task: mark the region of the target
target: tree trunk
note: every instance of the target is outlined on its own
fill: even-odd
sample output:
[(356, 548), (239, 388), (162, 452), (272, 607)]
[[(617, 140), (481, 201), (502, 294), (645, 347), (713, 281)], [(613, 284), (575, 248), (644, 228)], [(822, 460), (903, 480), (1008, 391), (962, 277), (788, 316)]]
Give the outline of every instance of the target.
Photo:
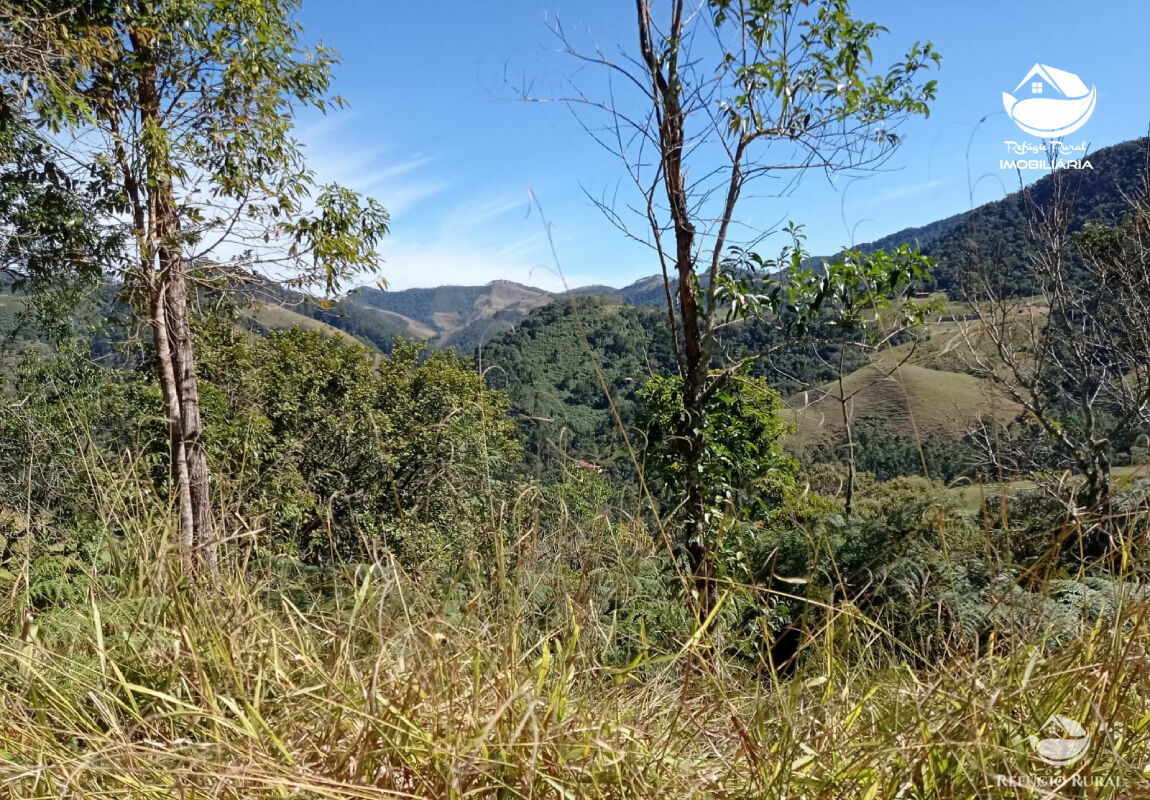
[(684, 427), (680, 433), (684, 446), (684, 465), (686, 472), (685, 523), (686, 553), (695, 582), (696, 606), (700, 622), (706, 619), (715, 605), (714, 554), (709, 544), (704, 489), (698, 468), (705, 446), (705, 395), (710, 356), (702, 335), (701, 317), (695, 269), (695, 228), (691, 221), (685, 177), (682, 162), (685, 140), (685, 116), (681, 102), (681, 84), (677, 61), (678, 51), (677, 33), (682, 29), (683, 1), (677, 0), (673, 6), (669, 53), (657, 53), (653, 38), (648, 0), (636, 0), (641, 50), (652, 79), (652, 96), (660, 113), (659, 132), (663, 182), (674, 227), (676, 272), (683, 339), (683, 362), (680, 366), (683, 382)]
[(212, 574), (218, 569), (218, 555), (211, 512), (209, 475), (204, 444), (188, 309), (186, 264), (181, 250), (179, 212), (172, 184), (174, 171), (165, 146), (154, 51), (135, 31), (130, 35), (136, 54), (144, 66), (138, 80), (138, 103), (144, 131), (150, 134), (143, 149), (148, 191), (148, 208), (151, 226), (150, 244), (142, 265), (148, 275), (152, 293), (150, 310), (156, 343), (160, 377), (170, 427), (173, 473), (180, 502), (180, 543), (186, 562), (201, 561)]
[(838, 399), (847, 440), (847, 461), (848, 475), (845, 489), (844, 506), (845, 516), (849, 518), (853, 511), (853, 503), (856, 480), (856, 456), (850, 417), (847, 406), (848, 401), (844, 382), (845, 347), (840, 350), (837, 373), (839, 394)]
[(1112, 491), (1110, 461), (1107, 453), (1102, 448), (1092, 448), (1085, 470), (1085, 484), (1077, 500), (1079, 506), (1089, 511), (1092, 523), (1082, 534), (1083, 554), (1089, 562), (1104, 559), (1117, 560), (1121, 555), (1116, 546), (1115, 530), (1117, 523), (1112, 517)]
[[(185, 263), (178, 249), (161, 244), (161, 271), (167, 275), (167, 290), (164, 311), (166, 316), (179, 410), (180, 428), (180, 450), (185, 461), (192, 516), (192, 547), (209, 571), (214, 573), (218, 567), (218, 554), (211, 511), (209, 474), (203, 440), (203, 432), (188, 310)], [(162, 196), (160, 217), (166, 224), (157, 227), (162, 231), (173, 225), (178, 226), (174, 203)], [(178, 233), (176, 229), (163, 239), (170, 242)]]
[(149, 310), (157, 362), (157, 370), (163, 399), (168, 418), (170, 453), (170, 477), (174, 494), (178, 501), (180, 525), (179, 532), (180, 553), (186, 567), (191, 567), (194, 561), (195, 531), (194, 515), (182, 429), (181, 408), (171, 351), (165, 302), (166, 286), (158, 282), (151, 290)]

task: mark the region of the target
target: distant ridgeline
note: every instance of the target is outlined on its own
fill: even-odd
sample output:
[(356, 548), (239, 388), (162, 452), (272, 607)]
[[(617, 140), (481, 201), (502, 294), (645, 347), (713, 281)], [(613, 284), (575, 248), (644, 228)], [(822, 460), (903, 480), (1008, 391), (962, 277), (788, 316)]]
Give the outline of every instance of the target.
[[(892, 248), (904, 243), (917, 246), (937, 262), (933, 272), (934, 288), (948, 292), (957, 300), (972, 273), (983, 271), (1001, 281), (1001, 289), (1024, 295), (1033, 294), (1036, 289), (1025, 255), (1028, 223), (1025, 201), (1019, 191), (1004, 198), (920, 227), (908, 228), (857, 247), (864, 252)], [(1066, 194), (1075, 200), (1071, 231), (1089, 222), (1115, 224), (1127, 213), (1123, 195), (1137, 192), (1150, 161), (1150, 138), (1140, 138), (1089, 153), (1093, 170), (1065, 170), (1060, 172)], [(1048, 174), (1030, 186), (1031, 199), (1041, 208), (1050, 202), (1054, 179)], [(1012, 173), (1003, 173), (1004, 180), (1016, 179)]]
[[(595, 295), (636, 306), (665, 307), (665, 291), (661, 277), (655, 274), (621, 289), (595, 285), (557, 293), (502, 280), (482, 286), (449, 286), (391, 291), (363, 287), (327, 309), (307, 304), (292, 307), (300, 313), (340, 329), (387, 351), (395, 335), (427, 340), (434, 348), (454, 347), (460, 353), (473, 353), (479, 343), (488, 341), (519, 323), (533, 310), (561, 298)], [(1031, 295), (1035, 290), (1024, 251), (1028, 227), (1024, 200), (1018, 191), (1000, 200), (918, 227), (908, 228), (857, 247), (864, 252), (892, 248), (904, 243), (917, 246), (936, 261), (933, 287), (958, 298), (975, 273), (986, 273), (1001, 283), (1002, 290)], [(1088, 222), (1118, 223), (1125, 214), (1124, 193), (1135, 192), (1147, 167), (1150, 139), (1144, 138), (1105, 148), (1089, 155), (1094, 169), (1062, 171), (1067, 193), (1074, 198), (1073, 230)], [(1048, 175), (1030, 187), (1031, 197), (1041, 207), (1050, 201), (1053, 179)], [(811, 258), (812, 265), (823, 262), (825, 257)], [(1007, 182), (1015, 176), (1003, 172)]]
[[(252, 306), (246, 315), (256, 328), (267, 329), (322, 326), (340, 330), (387, 353), (397, 336), (428, 341), (433, 348), (454, 347), (460, 354), (473, 354), (480, 343), (488, 342), (521, 322), (533, 310), (559, 299), (577, 296), (601, 296), (630, 306), (665, 307), (665, 290), (661, 276), (654, 275), (620, 289), (604, 286), (590, 286), (556, 293), (507, 281), (495, 281), (483, 286), (447, 286), (391, 291), (366, 286), (333, 303), (321, 303), (299, 293), (253, 281), (248, 297)], [(936, 261), (933, 288), (948, 291), (956, 300), (970, 275), (979, 270), (995, 276), (1006, 290), (1029, 295), (1035, 290), (1024, 252), (1028, 228), (1023, 197), (1016, 192), (1003, 199), (920, 227), (908, 228), (857, 247), (864, 253), (905, 243), (918, 246)], [(1136, 191), (1147, 167), (1150, 139), (1141, 138), (1090, 153), (1093, 170), (1063, 171), (1067, 190), (1075, 202), (1073, 229), (1087, 222), (1120, 222), (1125, 210), (1123, 194)], [(1031, 186), (1031, 196), (1040, 206), (1049, 202), (1053, 180), (1048, 175)], [(12, 316), (16, 306), (0, 307), (0, 317)], [(826, 258), (811, 258), (815, 265)]]

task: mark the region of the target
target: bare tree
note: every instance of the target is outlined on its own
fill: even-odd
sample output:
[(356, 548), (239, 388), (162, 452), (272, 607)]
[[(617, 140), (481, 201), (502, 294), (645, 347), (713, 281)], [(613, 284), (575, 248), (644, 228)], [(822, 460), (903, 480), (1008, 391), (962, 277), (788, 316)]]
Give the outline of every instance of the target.
[[(1028, 189), (1021, 193), (1029, 221), (1028, 260), (1040, 293), (1035, 297), (1014, 297), (994, 280), (992, 263), (978, 281), (978, 294), (970, 299), (979, 324), (967, 337), (976, 367), (1023, 408), (1028, 422), (1043, 432), (1049, 446), (1027, 447), (1024, 436), (1002, 436), (991, 452), (994, 465), (1007, 472), (1028, 468), (1040, 476), (1052, 467), (1050, 454), (1064, 462), (1082, 478), (1066, 496), (1072, 512), (1096, 511), (1104, 518), (1110, 513), (1112, 497), (1111, 465), (1114, 445), (1150, 427), (1150, 182), (1144, 172), (1139, 192), (1126, 196), (1127, 219), (1118, 226), (1087, 224), (1075, 231), (1071, 212), (1075, 205), (1071, 179), (1064, 170), (1051, 175), (1051, 197), (1040, 206)], [(1092, 544), (1095, 556), (1106, 548), (1102, 537)]]

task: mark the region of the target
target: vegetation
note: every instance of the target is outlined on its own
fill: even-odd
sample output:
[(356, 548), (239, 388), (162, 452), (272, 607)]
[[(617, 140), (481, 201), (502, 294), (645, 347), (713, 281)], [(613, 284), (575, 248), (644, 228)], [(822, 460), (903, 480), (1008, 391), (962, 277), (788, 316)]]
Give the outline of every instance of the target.
[[(534, 527), (531, 514), (507, 515), (502, 556), (489, 550), (436, 590), (387, 559), (315, 568), (273, 557), (254, 536), (243, 541), (216, 591), (199, 595), (183, 585), (164, 518), (141, 519), (131, 506), (149, 503), (132, 482), (99, 482), (99, 516), (130, 527), (100, 540), (86, 560), (87, 587), (70, 601), (45, 604), (4, 640), (0, 780), (17, 797), (57, 796), (62, 791), (130, 798), (167, 797), (176, 785), (189, 797), (427, 797), (525, 795), (582, 797), (747, 796), (775, 798), (875, 796), (978, 798), (997, 793), (1002, 779), (1024, 781), (1033, 774), (1026, 737), (1055, 712), (1082, 718), (1096, 735), (1082, 762), (1053, 776), (1069, 793), (1075, 775), (1100, 783), (1090, 796), (1122, 799), (1145, 779), (1140, 766), (1145, 749), (1145, 604), (1120, 578), (1060, 579), (1033, 593), (973, 558), (1007, 558), (1007, 549), (985, 550), (984, 532), (1003, 545), (1026, 532), (981, 530), (929, 496), (921, 479), (874, 495), (862, 484), (859, 523), (890, 531), (882, 550), (899, 552), (883, 596), (863, 607), (840, 599), (787, 678), (743, 654), (700, 674), (684, 660), (699, 644), (661, 573), (660, 545), (629, 523), (607, 527), (573, 516), (555, 528)], [(930, 557), (957, 570), (940, 581), (963, 592), (965, 604), (954, 604), (953, 589), (918, 619), (927, 634), (945, 619), (947, 635), (929, 652), (887, 636), (894, 617), (875, 614), (917, 587), (904, 583)], [(776, 604), (792, 602), (799, 578), (782, 572)], [(946, 519), (950, 555), (937, 548), (938, 519)], [(859, 565), (861, 555), (838, 545), (842, 565)], [(1014, 594), (1008, 605), (992, 600), (1004, 588)], [(23, 614), (6, 594), (5, 616)], [(961, 554), (963, 525), (975, 546)], [(839, 530), (821, 542), (849, 541)]]
[[(1052, 178), (1053, 193), (1045, 206), (1039, 206), (1028, 191), (1023, 195), (1030, 204), (1033, 272), (1041, 292), (1041, 305), (1007, 302), (988, 280), (973, 305), (996, 357), (992, 362), (980, 356), (979, 348), (972, 348), (982, 372), (992, 378), (1044, 429), (1061, 459), (1071, 461), (1084, 478), (1083, 488), (1072, 504), (1088, 508), (1108, 508), (1111, 502), (1111, 471), (1114, 443), (1150, 428), (1150, 314), (1145, 301), (1150, 288), (1150, 176), (1143, 175), (1143, 186), (1129, 197), (1127, 213), (1121, 225), (1087, 224), (1071, 235), (1072, 212), (1061, 175)], [(993, 452), (1010, 451), (1015, 461), (1027, 461), (1026, 448), (1006, 442)], [(1097, 556), (1106, 546), (1098, 542), (1092, 548)], [(1043, 308), (1043, 314), (1026, 309)]]
[[(1150, 785), (1150, 669), (1148, 408), (1147, 193), (1082, 181), (1075, 196), (1058, 173), (1019, 194), (1026, 218), (989, 206), (1011, 246), (990, 250), (968, 215), (927, 226), (919, 243), (893, 240), (812, 260), (795, 225), (775, 260), (734, 239), (741, 193), (797, 144), (828, 170), (856, 171), (897, 146), (892, 123), (925, 112), (936, 88), (919, 75), (938, 61), (929, 45), (914, 45), (904, 61), (872, 73), (870, 52), (882, 28), (852, 17), (846, 2), (707, 1), (694, 16), (677, 0), (659, 28), (654, 5), (637, 1), (638, 49), (627, 63), (643, 113), (607, 110), (652, 151), (620, 145), (662, 274), (627, 287), (552, 294), (511, 283), (333, 296), (341, 282), (372, 266), (390, 219), (376, 202), (314, 183), (289, 132), (298, 106), (328, 106), (333, 52), (306, 49), (289, 0), (0, 3), (0, 269), (5, 272), (0, 397), (0, 796), (35, 798), (831, 798), (1140, 797)], [(1061, 766), (1037, 760), (1063, 717), (1084, 728), (1079, 758)], [(685, 177), (709, 145), (728, 155), (715, 193)], [(1005, 290), (994, 276), (1017, 273), (1028, 296)], [(973, 235), (959, 269), (946, 248)], [(246, 245), (239, 255), (215, 248), (233, 234)], [(65, 146), (69, 134), (92, 135), (91, 149)], [(1119, 173), (1129, 161), (1125, 144), (1111, 152)], [(704, 32), (719, 48), (690, 53)]]
[[(51, 136), (19, 133), (7, 146), (16, 151), (8, 179), (21, 180), (21, 159), (41, 163), (31, 182), (48, 184), (47, 194), (34, 196), (31, 211), (19, 203), (7, 219), (14, 228), (15, 259), (35, 283), (50, 283), (61, 261), (85, 276), (109, 274), (122, 281), (126, 300), (152, 330), (155, 363), (170, 429), (171, 482), (179, 503), (184, 557), (200, 559), (214, 572), (217, 550), (188, 298), (190, 284), (223, 244), (275, 238), (284, 248), (277, 256), (240, 256), (229, 266), (236, 271), (273, 258), (296, 285), (337, 288), (341, 280), (377, 264), (376, 241), (387, 231), (388, 215), (378, 204), (337, 186), (318, 187), (303, 166), (299, 145), (290, 137), (292, 112), (297, 107), (327, 108), (333, 53), (303, 47), (292, 19), (294, 0), (273, 0), (223, 7), (215, 3), (78, 4), (49, 0), (18, 9), (5, 4), (6, 49), (15, 55), (40, 49), (41, 59), (7, 57), (3, 77), (6, 115), (16, 116), (16, 132), (46, 129)], [(61, 136), (94, 142), (62, 155)], [(44, 228), (60, 227), (44, 253)]]
[(507, 392), (526, 438), (529, 462), (540, 474), (553, 474), (570, 461), (601, 464), (625, 483), (635, 478), (632, 462), (618, 431), (620, 422), (629, 430), (637, 421), (637, 392), (652, 375), (669, 373), (674, 364), (663, 316), (653, 309), (623, 305), (605, 299), (590, 297), (550, 304), (532, 313), (513, 331), (500, 335), (482, 349), (478, 363), (489, 385)]

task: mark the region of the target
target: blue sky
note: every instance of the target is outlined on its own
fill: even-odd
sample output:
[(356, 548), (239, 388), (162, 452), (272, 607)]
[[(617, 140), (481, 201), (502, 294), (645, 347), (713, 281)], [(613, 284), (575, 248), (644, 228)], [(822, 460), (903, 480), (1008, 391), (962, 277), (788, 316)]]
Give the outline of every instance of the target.
[[(589, 201), (583, 191), (612, 194), (625, 178), (619, 163), (590, 139), (565, 105), (520, 102), (519, 86), (541, 97), (563, 94), (572, 80), (590, 89), (603, 85), (596, 74), (561, 53), (549, 26), (557, 20), (578, 44), (595, 44), (609, 54), (635, 51), (634, 5), (628, 0), (443, 0), (436, 4), (347, 0), (305, 0), (301, 20), (308, 34), (342, 53), (334, 88), (351, 106), (324, 117), (302, 116), (298, 132), (321, 179), (339, 181), (374, 196), (392, 212), (392, 233), (382, 247), (384, 277), (393, 289), (509, 279), (551, 289), (596, 283), (620, 286), (659, 270), (648, 250), (622, 236)], [(968, 209), (1018, 188), (1018, 174), (998, 169), (1006, 139), (1028, 139), (1003, 112), (1001, 92), (1012, 90), (1036, 61), (1073, 72), (1099, 93), (1093, 117), (1066, 142), (1088, 142), (1091, 150), (1146, 134), (1150, 119), (1146, 31), (1150, 31), (1150, 1), (1097, 0), (1092, 3), (893, 0), (855, 0), (853, 13), (889, 27), (876, 52), (876, 65), (892, 62), (915, 40), (931, 40), (943, 55), (938, 99), (929, 118), (913, 120), (902, 129), (906, 143), (880, 173), (861, 180), (829, 182), (822, 173), (810, 173), (791, 195), (751, 201), (744, 214), (765, 227), (785, 219), (804, 225), (810, 251), (824, 254)], [(556, 274), (543, 224), (528, 199), (533, 192), (548, 219), (563, 275)], [(768, 254), (782, 244), (781, 237), (764, 245)]]

